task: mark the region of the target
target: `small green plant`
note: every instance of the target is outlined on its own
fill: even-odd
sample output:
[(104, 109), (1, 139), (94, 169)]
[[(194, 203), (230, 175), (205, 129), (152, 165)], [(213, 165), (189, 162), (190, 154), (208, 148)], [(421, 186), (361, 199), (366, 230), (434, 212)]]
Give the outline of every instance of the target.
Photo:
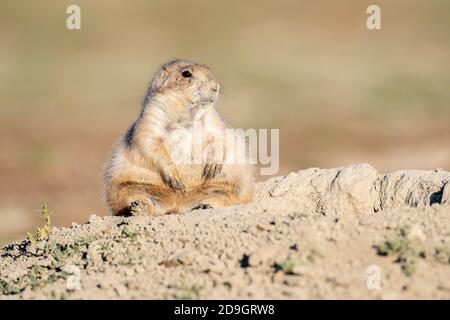
[(59, 293), (61, 294), (58, 296), (55, 291), (52, 290), (50, 296), (51, 299), (54, 300), (67, 300), (67, 296), (63, 293)]
[(180, 295), (179, 299), (184, 300), (186, 300), (199, 299), (201, 290), (203, 289), (203, 287), (194, 285), (190, 286), (189, 286), (185, 283), (183, 281), (180, 287), (180, 288), (182, 291), (181, 295)]
[(275, 269), (275, 272), (280, 271), (288, 275), (293, 275), (294, 273), (295, 262), (290, 257), (282, 262), (273, 264), (273, 268)]
[(26, 286), (20, 284), (14, 285), (10, 284), (3, 280), (0, 280), (0, 293), (8, 295), (17, 294), (21, 292), (25, 289)]
[(53, 257), (55, 261), (54, 265), (57, 269), (64, 265), (66, 260), (73, 255), (81, 252), (82, 250), (87, 248), (92, 241), (96, 240), (96, 237), (90, 235), (79, 239), (71, 243), (67, 244), (60, 244), (53, 241), (42, 241), (36, 244), (34, 256), (49, 256)]
[(377, 251), (378, 254), (384, 256), (389, 256), (398, 253), (402, 252), (407, 246), (407, 241), (408, 240), (403, 237), (398, 237), (391, 240), (389, 240), (384, 242), (376, 247)]
[(391, 240), (386, 241), (376, 246), (375, 247), (377, 251), (378, 255), (385, 256), (396, 256), (395, 262), (400, 264), (401, 268), (405, 275), (411, 276), (415, 273), (416, 269), (416, 264), (419, 257), (425, 257), (425, 252), (419, 248), (416, 242), (410, 240), (406, 237), (407, 233), (406, 229), (402, 229), (397, 237)]
[(311, 249), (309, 253), (306, 258), (311, 263), (315, 263), (317, 259), (323, 257), (321, 253), (315, 249)]
[(38, 227), (37, 232), (33, 233), (27, 233), (27, 237), (30, 242), (34, 244), (47, 239), (51, 231), (51, 217), (52, 213), (49, 211), (48, 206), (47, 204), (44, 204), (38, 212), (40, 213), (43, 225), (42, 227)]
[(450, 247), (436, 247), (434, 250), (433, 255), (435, 259), (439, 262), (447, 264), (450, 264)]
[(38, 287), (44, 286), (55, 282), (59, 279), (66, 279), (70, 275), (64, 271), (54, 272), (56, 270), (49, 269), (36, 265), (35, 264), (28, 272), (29, 284), (32, 290)]
[(397, 262), (401, 264), (402, 271), (403, 271), (405, 275), (410, 276), (411, 276), (415, 273), (416, 269), (416, 261), (418, 256), (415, 251), (410, 250), (401, 251), (396, 261)]
[(11, 295), (18, 294), (25, 290), (28, 286), (33, 290), (38, 287), (44, 286), (55, 282), (60, 279), (65, 279), (70, 275), (63, 271), (57, 271), (53, 269), (35, 265), (29, 268), (28, 267), (27, 275), (21, 277), (9, 283), (0, 279), (0, 294)]
[(122, 231), (122, 236), (128, 238), (132, 241), (134, 241), (138, 238), (136, 237), (140, 234), (138, 232), (131, 229), (127, 227), (124, 227)]
[(89, 235), (68, 244), (61, 244), (50, 241), (42, 241), (36, 244), (36, 249), (35, 256), (42, 257), (53, 257), (54, 260), (51, 265), (47, 266), (34, 265), (27, 268), (27, 274), (16, 279), (8, 283), (4, 280), (0, 280), (0, 293), (8, 295), (18, 294), (20, 293), (29, 287), (33, 290), (38, 287), (41, 287), (55, 282), (61, 279), (66, 279), (70, 274), (62, 270), (62, 267), (66, 264), (68, 259), (74, 255), (85, 251), (91, 242), (98, 238)]

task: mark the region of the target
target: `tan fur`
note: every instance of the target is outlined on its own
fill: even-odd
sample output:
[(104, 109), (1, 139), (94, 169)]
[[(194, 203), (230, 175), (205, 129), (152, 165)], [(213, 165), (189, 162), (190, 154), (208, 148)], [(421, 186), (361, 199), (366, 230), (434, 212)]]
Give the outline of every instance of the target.
[[(133, 125), (114, 147), (104, 170), (104, 194), (108, 205), (113, 215), (131, 215), (135, 214), (160, 215), (171, 213), (181, 213), (189, 211), (201, 204), (216, 207), (247, 203), (252, 200), (254, 176), (252, 164), (225, 164), (205, 162), (197, 163), (177, 164), (172, 161), (171, 153), (177, 144), (192, 145), (193, 123), (197, 121), (202, 124), (207, 132), (224, 132), (226, 128), (224, 121), (214, 108), (213, 104), (218, 96), (220, 86), (206, 66), (183, 60), (176, 60), (163, 65), (154, 77), (144, 101), (140, 115)], [(223, 143), (226, 157), (234, 157), (235, 145), (227, 145), (214, 134), (208, 134), (201, 143), (203, 150), (208, 150), (209, 159), (214, 159), (217, 143)], [(180, 128), (190, 133), (180, 138), (173, 133)], [(186, 77), (181, 74), (188, 70), (192, 76)]]

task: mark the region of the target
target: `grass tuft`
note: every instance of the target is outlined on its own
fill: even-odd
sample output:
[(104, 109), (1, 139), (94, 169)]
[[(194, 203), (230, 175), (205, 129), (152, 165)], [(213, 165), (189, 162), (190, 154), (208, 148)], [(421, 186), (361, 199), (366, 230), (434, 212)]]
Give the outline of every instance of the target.
[(52, 213), (50, 212), (47, 204), (44, 204), (38, 212), (40, 213), (43, 225), (42, 227), (38, 227), (37, 232), (33, 233), (27, 233), (27, 237), (30, 242), (34, 244), (36, 244), (41, 241), (48, 239), (49, 233), (50, 235), (52, 225), (51, 224), (51, 217)]
[(404, 274), (408, 276), (412, 276), (416, 271), (416, 265), (419, 257), (425, 258), (425, 252), (419, 247), (418, 243), (407, 238), (407, 231), (402, 229), (399, 235), (392, 240), (388, 240), (376, 246), (377, 254), (383, 256), (392, 256), (396, 257), (395, 262), (400, 264), (402, 270)]

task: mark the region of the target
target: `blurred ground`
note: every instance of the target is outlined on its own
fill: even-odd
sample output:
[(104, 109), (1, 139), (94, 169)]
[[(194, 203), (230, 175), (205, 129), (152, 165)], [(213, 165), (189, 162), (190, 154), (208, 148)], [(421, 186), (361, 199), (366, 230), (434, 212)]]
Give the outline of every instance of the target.
[(211, 2), (206, 0), (184, 1), (76, 1), (82, 11), (82, 31), (70, 31), (65, 28), (66, 8), (72, 1), (42, 1), (36, 2), (4, 0), (0, 4), (0, 203), (0, 243), (22, 237), (24, 232), (32, 230), (39, 221), (35, 212), (42, 203), (48, 203), (53, 212), (56, 225), (68, 225), (71, 221), (82, 222), (92, 213), (100, 215), (107, 213), (101, 201), (99, 173), (109, 148), (136, 116), (151, 75), (160, 64), (173, 57), (187, 58), (210, 65), (222, 84), (223, 93), (217, 107), (235, 126), (245, 128), (280, 128), (280, 174), (310, 166), (333, 167), (359, 162), (368, 162), (381, 171), (405, 168), (428, 169), (439, 167), (450, 169), (450, 65), (449, 58), (450, 3), (444, 0), (418, 1), (377, 1), (382, 11), (382, 31), (369, 31), (366, 27), (366, 8), (373, 1), (259, 1), (255, 3), (236, 1)]

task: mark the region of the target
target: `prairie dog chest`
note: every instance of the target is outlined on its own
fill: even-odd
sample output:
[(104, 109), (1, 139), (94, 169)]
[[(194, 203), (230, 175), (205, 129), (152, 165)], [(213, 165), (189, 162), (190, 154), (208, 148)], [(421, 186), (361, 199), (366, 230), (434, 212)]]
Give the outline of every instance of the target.
[(179, 156), (180, 153), (192, 160), (196, 157), (198, 163), (198, 152), (202, 153), (204, 148), (212, 141), (222, 140), (224, 133), (224, 124), (213, 108), (206, 108), (197, 111), (189, 121), (172, 122), (167, 130), (167, 136), (166, 143), (168, 148), (171, 152), (173, 156)]

